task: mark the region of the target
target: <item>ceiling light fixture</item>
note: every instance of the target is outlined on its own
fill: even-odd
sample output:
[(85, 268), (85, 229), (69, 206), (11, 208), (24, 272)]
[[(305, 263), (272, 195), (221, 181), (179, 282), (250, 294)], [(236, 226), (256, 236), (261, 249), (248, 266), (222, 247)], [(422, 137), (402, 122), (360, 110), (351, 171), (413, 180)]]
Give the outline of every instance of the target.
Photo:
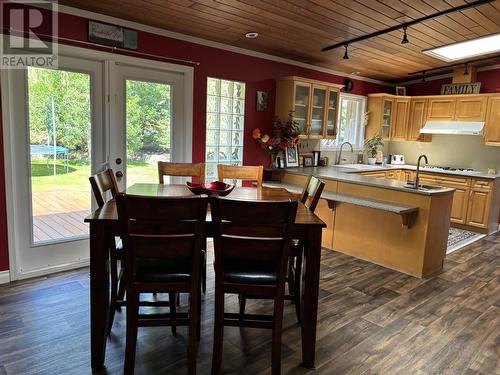
[(426, 82), (425, 76), (426, 72), (424, 71), (422, 72), (422, 76), (421, 80), (422, 82)]
[(407, 35), (407, 26), (405, 26), (407, 25), (403, 26), (403, 37), (401, 43), (401, 44), (405, 44), (409, 43), (409, 41)]
[(344, 45), (345, 49), (345, 52), (343, 58), (344, 59), (349, 59), (348, 52), (348, 44), (346, 44)]
[(464, 71), (463, 75), (467, 75), (469, 74), (468, 69), (468, 65), (466, 62), (464, 65)]
[(255, 38), (256, 38), (260, 35), (256, 32), (248, 32), (244, 34), (246, 38), (252, 39)]
[(422, 51), (424, 53), (433, 57), (449, 62), (493, 53), (500, 52), (500, 33), (465, 41), (426, 50)]

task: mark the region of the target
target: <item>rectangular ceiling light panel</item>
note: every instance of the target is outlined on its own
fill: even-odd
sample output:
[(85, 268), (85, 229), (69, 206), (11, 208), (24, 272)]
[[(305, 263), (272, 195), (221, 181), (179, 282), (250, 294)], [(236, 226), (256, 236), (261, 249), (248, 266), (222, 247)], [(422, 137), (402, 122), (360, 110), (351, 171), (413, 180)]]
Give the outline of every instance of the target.
[(449, 62), (484, 55), (500, 52), (500, 33), (496, 34), (456, 43), (422, 51), (424, 53), (436, 58)]

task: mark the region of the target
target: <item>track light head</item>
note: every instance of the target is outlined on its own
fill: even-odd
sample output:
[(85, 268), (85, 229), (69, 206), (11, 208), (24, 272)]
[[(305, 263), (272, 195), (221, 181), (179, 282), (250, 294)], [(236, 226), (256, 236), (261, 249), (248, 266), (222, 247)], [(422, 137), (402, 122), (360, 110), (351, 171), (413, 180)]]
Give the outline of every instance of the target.
[(426, 82), (425, 76), (426, 72), (424, 71), (422, 72), (422, 76), (421, 80), (422, 82)]
[(464, 65), (464, 71), (463, 75), (467, 75), (469, 74), (468, 69), (468, 65), (466, 62)]
[(409, 41), (407, 35), (407, 26), (403, 26), (403, 37), (401, 43), (401, 44), (405, 44), (409, 43)]
[(344, 45), (345, 49), (345, 52), (343, 58), (344, 59), (349, 59), (348, 52), (348, 44), (346, 44)]

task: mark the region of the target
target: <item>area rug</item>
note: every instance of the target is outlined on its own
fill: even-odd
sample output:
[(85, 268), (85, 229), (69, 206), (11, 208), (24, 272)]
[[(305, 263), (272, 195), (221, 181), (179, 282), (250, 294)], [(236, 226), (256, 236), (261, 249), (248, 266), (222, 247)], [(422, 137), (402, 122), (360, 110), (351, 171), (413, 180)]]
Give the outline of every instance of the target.
[(449, 229), (449, 233), (447, 247), (447, 254), (451, 253), (482, 238), (486, 236), (483, 234), (473, 232), (461, 229), (450, 227)]

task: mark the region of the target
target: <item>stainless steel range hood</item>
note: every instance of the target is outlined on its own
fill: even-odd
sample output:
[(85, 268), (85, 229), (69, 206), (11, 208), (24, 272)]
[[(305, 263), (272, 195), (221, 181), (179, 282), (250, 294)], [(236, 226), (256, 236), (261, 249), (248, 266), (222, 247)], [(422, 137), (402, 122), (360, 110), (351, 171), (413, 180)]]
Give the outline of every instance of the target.
[(420, 133), (427, 134), (439, 134), (462, 135), (482, 135), (483, 133), (484, 122), (476, 122), (454, 121), (427, 121), (424, 127), (420, 129)]

